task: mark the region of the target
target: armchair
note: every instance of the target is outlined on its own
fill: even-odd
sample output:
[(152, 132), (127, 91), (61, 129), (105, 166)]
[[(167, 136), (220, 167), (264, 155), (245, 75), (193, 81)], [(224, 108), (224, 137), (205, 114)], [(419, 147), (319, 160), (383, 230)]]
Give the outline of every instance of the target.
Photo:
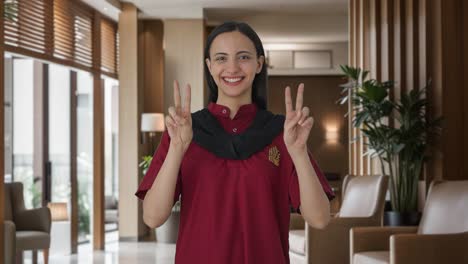
[(2, 263), (9, 264), (15, 264), (16, 245), (15, 230), (15, 226), (13, 222), (9, 221), (5, 221), (4, 224), (4, 262)]
[(44, 263), (48, 264), (48, 256), (50, 244), (51, 215), (49, 208), (45, 207), (28, 210), (25, 207), (23, 195), (23, 186), (21, 182), (5, 183), (5, 220), (10, 221), (16, 228), (15, 237), (16, 247), (15, 252), (21, 252), (25, 250), (31, 250), (35, 251), (39, 250), (43, 250), (44, 259)]
[(308, 263), (306, 264), (317, 263), (338, 264), (349, 263), (349, 231), (352, 227), (361, 226), (378, 226), (382, 225), (383, 211), (388, 182), (388, 178), (384, 176), (351, 176), (347, 175), (343, 182), (343, 202), (340, 211), (336, 216), (332, 218), (328, 226), (323, 229), (315, 229), (306, 224), (302, 224), (302, 229), (297, 229), (301, 224), (300, 216), (294, 214), (291, 219), (289, 236), (290, 246), (290, 260), (291, 264)]
[(468, 181), (449, 181), (445, 182), (436, 182), (432, 183), (419, 227), (388, 227), (378, 228), (374, 227), (356, 228), (351, 229), (351, 238), (350, 255), (353, 264), (391, 263), (395, 264), (418, 263), (432, 264), (439, 263), (468, 263), (468, 203)]

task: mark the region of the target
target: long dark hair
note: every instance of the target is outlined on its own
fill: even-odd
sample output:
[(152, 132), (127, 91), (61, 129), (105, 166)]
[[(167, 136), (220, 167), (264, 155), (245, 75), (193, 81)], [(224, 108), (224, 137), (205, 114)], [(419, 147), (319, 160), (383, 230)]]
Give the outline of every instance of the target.
[[(262, 56), (266, 57), (265, 54), (262, 43), (256, 32), (246, 23), (230, 21), (217, 26), (210, 34), (207, 39), (204, 54), (205, 60), (210, 58), (210, 50), (213, 40), (219, 35), (223, 33), (237, 31), (249, 38), (254, 44), (258, 58)], [(267, 67), (264, 63), (260, 73), (256, 74), (252, 86), (252, 100), (260, 109), (266, 109), (266, 104), (265, 99), (258, 94), (262, 93), (266, 94), (267, 78)], [(205, 74), (210, 94), (209, 99), (212, 102), (216, 102), (218, 97), (218, 88), (205, 62), (204, 64)]]

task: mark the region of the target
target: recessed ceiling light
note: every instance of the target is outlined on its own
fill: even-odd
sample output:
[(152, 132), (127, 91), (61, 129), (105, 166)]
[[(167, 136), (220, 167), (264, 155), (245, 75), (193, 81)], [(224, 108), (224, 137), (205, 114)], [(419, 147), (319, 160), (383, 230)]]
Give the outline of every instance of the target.
[(107, 11), (109, 9), (106, 7), (104, 7), (104, 11)]

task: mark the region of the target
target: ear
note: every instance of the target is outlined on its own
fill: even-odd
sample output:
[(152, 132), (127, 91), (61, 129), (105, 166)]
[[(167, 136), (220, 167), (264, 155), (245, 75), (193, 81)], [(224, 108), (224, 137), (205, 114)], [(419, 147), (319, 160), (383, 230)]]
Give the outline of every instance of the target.
[(265, 58), (262, 54), (257, 60), (257, 68), (256, 73), (258, 74), (260, 73), (262, 69), (264, 64)]
[(206, 58), (205, 61), (206, 64), (208, 69), (209, 69), (209, 70), (211, 74), (211, 62), (209, 58)]

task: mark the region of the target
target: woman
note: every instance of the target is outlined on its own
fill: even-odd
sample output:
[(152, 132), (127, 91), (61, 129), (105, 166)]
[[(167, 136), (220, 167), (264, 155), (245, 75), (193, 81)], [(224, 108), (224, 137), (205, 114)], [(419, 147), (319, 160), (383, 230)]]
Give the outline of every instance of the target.
[(150, 166), (136, 194), (143, 202), (144, 222), (152, 228), (160, 226), (168, 218), (174, 203), (181, 197), (181, 218), (176, 249), (176, 264), (195, 263), (213, 264), (268, 263), (289, 263), (288, 229), (291, 205), (312, 227), (323, 228), (329, 221), (329, 198), (333, 198), (333, 193), (318, 167), (308, 152), (306, 143), (313, 124), (313, 118), (309, 116), (309, 108), (302, 106), (304, 85), (299, 85), (295, 108), (292, 102), (290, 88), (285, 89), (286, 116), (275, 115), (265, 110), (265, 103), (257, 91), (266, 89), (266, 76), (265, 55), (261, 41), (255, 32), (246, 23), (226, 22), (215, 29), (208, 37), (205, 52), (205, 71), (211, 95), (208, 107), (192, 114), (190, 112), (191, 86), (187, 85), (183, 105), (181, 99), (178, 82), (174, 82), (174, 93), (175, 105), (169, 108), (169, 114), (166, 118), (167, 130), (164, 134)]

